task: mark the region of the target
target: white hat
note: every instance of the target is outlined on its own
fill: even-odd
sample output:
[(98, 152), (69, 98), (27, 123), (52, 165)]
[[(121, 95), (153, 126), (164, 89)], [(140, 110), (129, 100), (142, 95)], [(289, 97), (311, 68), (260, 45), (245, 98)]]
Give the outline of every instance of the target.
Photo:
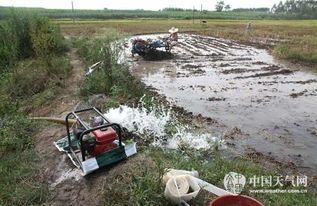
[(172, 27), (173, 28), (169, 29), (169, 33), (177, 33), (178, 32), (178, 28)]

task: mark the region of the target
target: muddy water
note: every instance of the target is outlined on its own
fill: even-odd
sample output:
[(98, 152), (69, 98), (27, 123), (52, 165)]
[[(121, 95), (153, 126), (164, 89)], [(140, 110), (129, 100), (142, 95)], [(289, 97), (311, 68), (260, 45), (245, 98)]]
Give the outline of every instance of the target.
[[(212, 118), (224, 124), (225, 128), (214, 128), (215, 135), (222, 135), (225, 130), (237, 127), (246, 134), (234, 140), (235, 145), (234, 149), (243, 152), (255, 151), (272, 156), (280, 160), (294, 163), (299, 167), (303, 167), (316, 174), (317, 165), (317, 73), (301, 68), (286, 66), (276, 61), (267, 51), (235, 43), (227, 40), (195, 35), (182, 34), (179, 39), (179, 43), (173, 50), (175, 57), (171, 60), (152, 62), (145, 61), (140, 58), (130, 58), (134, 63), (133, 72), (138, 76), (148, 85), (153, 87), (160, 93), (166, 96), (169, 101), (191, 112)], [(154, 38), (157, 36), (141, 36), (141, 38)]]

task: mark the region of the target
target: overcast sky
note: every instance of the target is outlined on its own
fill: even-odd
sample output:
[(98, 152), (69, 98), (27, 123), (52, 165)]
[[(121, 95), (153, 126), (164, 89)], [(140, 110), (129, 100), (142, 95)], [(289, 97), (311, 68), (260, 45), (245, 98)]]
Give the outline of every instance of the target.
[[(138, 9), (153, 10), (157, 10), (168, 7), (188, 8), (192, 8), (194, 7), (200, 9), (200, 5), (202, 4), (204, 9), (214, 10), (215, 5), (218, 0), (73, 0), (75, 9), (101, 9), (105, 8), (112, 9)], [(0, 6), (30, 7), (54, 8), (71, 9), (71, 0), (0, 0)], [(276, 4), (281, 0), (224, 0), (225, 3), (230, 5), (232, 9), (233, 8), (246, 8), (267, 7), (271, 8), (275, 2)]]

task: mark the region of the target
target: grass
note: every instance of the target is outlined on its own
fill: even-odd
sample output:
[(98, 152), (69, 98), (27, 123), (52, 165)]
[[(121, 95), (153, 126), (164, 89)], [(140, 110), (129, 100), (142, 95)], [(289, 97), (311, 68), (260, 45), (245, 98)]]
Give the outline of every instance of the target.
[[(190, 170), (195, 169), (200, 173), (200, 178), (219, 187), (223, 188), (223, 179), (226, 174), (233, 171), (245, 175), (247, 180), (255, 175), (260, 176), (278, 175), (273, 171), (269, 171), (262, 166), (256, 163), (251, 159), (239, 158), (229, 159), (217, 157), (211, 153), (205, 154), (198, 153), (194, 151), (190, 152), (172, 151), (163, 151), (159, 149), (148, 149), (134, 159), (128, 160), (134, 162), (130, 167), (123, 171), (119, 181), (115, 183), (115, 188), (111, 187), (111, 182), (104, 186), (104, 205), (118, 205), (128, 205), (133, 202), (136, 205), (158, 205), (171, 205), (164, 196), (164, 191), (165, 187), (162, 182), (162, 178), (165, 168), (171, 168), (185, 170)], [(267, 206), (283, 206), (296, 205), (300, 206), (316, 204), (316, 197), (313, 193), (295, 194), (254, 194), (250, 192), (252, 187), (248, 183), (242, 193), (249, 196), (253, 196)], [(217, 196), (201, 191), (199, 195), (188, 204), (195, 206), (196, 205), (208, 205), (208, 202)], [(285, 186), (277, 189), (296, 189), (290, 186)]]
[[(115, 19), (105, 20), (92, 20), (92, 19), (76, 21), (74, 25), (71, 20), (63, 19), (65, 20), (54, 20), (52, 21), (60, 26), (63, 33), (68, 36), (82, 36), (101, 35), (107, 33), (109, 29), (114, 29), (120, 33), (124, 32), (132, 35), (146, 33), (166, 33), (168, 29), (174, 26), (179, 28), (181, 32), (194, 32), (199, 34), (212, 36), (240, 41), (247, 44), (269, 47), (274, 49), (274, 46), (268, 45), (268, 44), (272, 39), (277, 41), (281, 40), (292, 41), (292, 44), (284, 46), (285, 50), (290, 50), (290, 54), (284, 55), (285, 52), (274, 52), (273, 54), (281, 58), (292, 58), (296, 61), (315, 65), (316, 44), (314, 42), (317, 35), (317, 20), (242, 20), (206, 19), (207, 23), (201, 25), (197, 19), (193, 25), (192, 20), (166, 19), (168, 20), (154, 19), (129, 19), (119, 20)], [(253, 24), (253, 28), (251, 32), (246, 32), (246, 25), (249, 21)], [(294, 41), (293, 39), (299, 39), (304, 37), (309, 40)], [(276, 46), (277, 51), (281, 50), (279, 45)], [(300, 53), (304, 52), (305, 57)]]
[(187, 20), (169, 19), (165, 20), (157, 19), (132, 19), (118, 20), (114, 19), (106, 20), (85, 20), (75, 21), (75, 25), (71, 20), (63, 19), (65, 20), (52, 20), (52, 22), (60, 25), (63, 32), (69, 35), (77, 35), (76, 30), (90, 29), (94, 30), (97, 34), (103, 33), (104, 28), (113, 28), (121, 32), (125, 32), (130, 34), (134, 34), (152, 32), (166, 32), (172, 26), (178, 27), (181, 32), (188, 31), (193, 31), (228, 30), (233, 31), (239, 28), (245, 31), (246, 23), (251, 22), (253, 25), (254, 29), (267, 33), (274, 34), (277, 32), (281, 35), (285, 36), (299, 33), (301, 36), (302, 32), (316, 34), (317, 30), (317, 20), (232, 20), (214, 19), (210, 20), (204, 19), (208, 22), (204, 25), (200, 24), (199, 20), (195, 20), (194, 25), (192, 20)]
[(40, 106), (55, 97), (61, 89), (65, 87), (65, 80), (71, 70), (69, 59), (59, 56), (52, 56), (50, 60), (50, 65), (47, 65), (46, 60), (38, 59), (29, 59), (21, 61), (16, 65), (8, 79), (6, 88), (7, 92), (12, 98), (20, 101), (25, 111), (29, 111)]
[(293, 39), (289, 42), (285, 43), (281, 43), (276, 46), (273, 51), (274, 54), (279, 57), (285, 59), (287, 59), (294, 62), (303, 62), (307, 64), (317, 64), (317, 40), (316, 36), (306, 36), (308, 37), (296, 38)]
[[(29, 110), (33, 109), (45, 103), (50, 99), (54, 98), (59, 89), (63, 88), (65, 80), (71, 68), (68, 59), (63, 57), (66, 51), (65, 43), (60, 32), (56, 26), (49, 23), (48, 19), (23, 13), (16, 13), (13, 11), (12, 16), (1, 24), (6, 26), (1, 28), (1, 32), (13, 38), (5, 38), (0, 41), (0, 136), (0, 205), (40, 205), (45, 202), (48, 195), (47, 186), (41, 181), (38, 165), (40, 159), (35, 148), (33, 137), (36, 131), (36, 125), (29, 118), (28, 114)], [(8, 56), (11, 57), (10, 61), (5, 62)]]
[[(38, 13), (42, 16), (57, 19), (64, 18), (87, 19), (115, 19), (138, 18), (157, 18), (166, 19), (170, 18), (187, 19), (193, 19), (193, 9), (168, 8), (162, 9), (158, 11), (146, 10), (141, 9), (129, 10), (118, 10), (104, 8), (104, 9), (95, 10), (75, 9), (74, 11), (70, 9), (55, 9), (33, 8), (26, 8), (20, 7), (19, 10), (22, 11), (34, 12)], [(290, 12), (286, 13), (273, 13), (269, 12), (270, 8), (259, 10), (247, 10), (240, 9), (240, 11), (235, 10), (229, 11), (224, 11), (220, 12), (204, 10), (201, 12), (196, 9), (194, 12), (194, 18), (199, 19), (199, 18), (212, 19), (280, 19), (297, 19), (295, 18), (304, 19), (312, 19), (316, 17), (309, 9), (303, 16), (302, 12), (294, 14)], [(12, 7), (0, 7), (0, 19), (6, 17), (11, 8)]]
[[(8, 82), (8, 93), (13, 97), (17, 99), (25, 99), (42, 92), (47, 89), (54, 87), (60, 86), (64, 86), (64, 81), (68, 74), (71, 69), (68, 59), (63, 57), (52, 57), (49, 67), (45, 62), (40, 59), (29, 59), (21, 61), (12, 71), (12, 74)], [(36, 84), (32, 83), (36, 81)]]
[(1, 157), (0, 162), (0, 205), (39, 205), (45, 201), (47, 196), (48, 192), (44, 183), (40, 181), (38, 176), (39, 172), (37, 168), (38, 157), (36, 153), (32, 148), (28, 150), (20, 150), (16, 152), (9, 152), (5, 155)]
[(143, 84), (135, 77), (130, 72), (128, 66), (124, 62), (120, 62), (119, 58), (122, 54), (122, 36), (118, 36), (117, 33), (110, 32), (101, 37), (92, 38), (88, 39), (88, 38), (81, 39), (77, 41), (78, 50), (80, 55), (86, 64), (88, 66), (100, 61), (102, 61), (100, 68), (96, 69), (93, 73), (87, 76), (82, 84), (81, 83), (80, 93), (84, 98), (94, 94), (104, 94), (108, 96), (127, 100), (132, 99), (137, 100), (144, 94), (145, 90)]
[[(193, 13), (191, 9), (183, 11), (175, 11), (169, 10), (155, 11), (138, 9), (136, 10), (112, 10), (108, 9), (98, 10), (80, 10), (76, 9), (74, 12), (69, 9), (54, 9), (32, 8), (17, 8), (22, 11), (34, 12), (38, 13), (42, 16), (45, 16), (51, 18), (68, 18), (85, 19), (89, 18), (96, 19), (114, 19), (137, 18), (160, 18), (165, 19), (169, 18), (192, 19)], [(276, 18), (290, 18), (290, 16), (276, 15), (266, 12), (258, 12), (242, 11), (238, 12), (234, 11), (226, 11), (222, 12), (210, 11), (199, 12), (196, 10), (194, 15), (196, 19), (201, 17), (203, 18), (212, 19), (218, 18), (225, 19), (253, 19)], [(0, 7), (0, 19), (5, 18), (7, 14), (10, 10), (10, 7)]]
[[(38, 167), (39, 157), (34, 147), (34, 143), (32, 137), (35, 133), (37, 128), (35, 123), (31, 122), (25, 111), (37, 107), (54, 97), (54, 94), (42, 97), (40, 95), (45, 94), (49, 91), (55, 91), (58, 86), (52, 77), (48, 82), (46, 78), (50, 75), (42, 77), (50, 84), (39, 86), (41, 82), (35, 82), (38, 80), (35, 72), (34, 67), (24, 67), (20, 65), (18, 68), (28, 69), (29, 75), (16, 74), (8, 75), (0, 83), (0, 144), (0, 205), (40, 205), (45, 202), (48, 195), (47, 187), (39, 176), (39, 171)], [(22, 100), (20, 97), (14, 98), (14, 93), (21, 91), (36, 91), (29, 88), (30, 86), (42, 90), (28, 96), (24, 94)], [(7, 92), (9, 88), (13, 89), (11, 95)], [(15, 84), (13, 78), (20, 77)], [(22, 87), (24, 83), (30, 84)], [(54, 84), (56, 87), (48, 88)], [(58, 79), (59, 82), (64, 79)], [(5, 83), (10, 82), (10, 84)]]
[(0, 172), (0, 205), (38, 205), (43, 202), (46, 197), (47, 193), (45, 185), (38, 178), (39, 173), (37, 165), (38, 159), (37, 153), (34, 149), (34, 144), (31, 138), (35, 131), (35, 125), (28, 119), (27, 115), (20, 111), (17, 102), (15, 102), (3, 92), (3, 85), (1, 82), (0, 103)]

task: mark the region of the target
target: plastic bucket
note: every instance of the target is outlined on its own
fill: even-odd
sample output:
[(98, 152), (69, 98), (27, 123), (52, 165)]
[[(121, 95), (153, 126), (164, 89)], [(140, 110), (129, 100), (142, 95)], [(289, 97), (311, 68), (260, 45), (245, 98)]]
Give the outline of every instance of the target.
[(247, 196), (241, 195), (224, 195), (218, 197), (212, 201), (210, 202), (209, 206), (264, 206), (264, 205), (255, 199)]

